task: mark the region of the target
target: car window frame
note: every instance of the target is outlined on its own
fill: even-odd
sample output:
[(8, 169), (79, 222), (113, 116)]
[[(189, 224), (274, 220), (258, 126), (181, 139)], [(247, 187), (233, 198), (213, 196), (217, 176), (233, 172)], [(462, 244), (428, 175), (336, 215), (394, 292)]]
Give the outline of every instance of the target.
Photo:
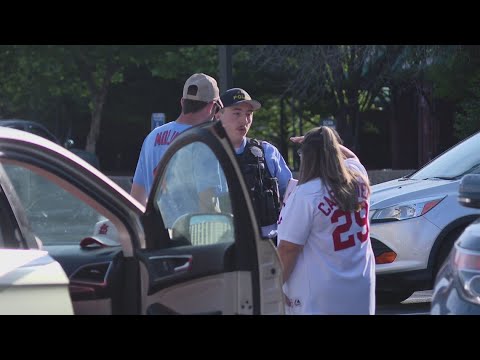
[[(6, 199), (6, 202), (2, 202), (2, 211), (10, 211), (16, 223), (11, 222), (11, 226), (16, 228), (18, 232), (22, 235), (21, 239), (17, 239), (21, 244), (23, 249), (40, 249), (41, 246), (32, 230), (25, 211), (14, 187), (9, 178), (4, 168), (2, 162), (0, 162), (0, 187)], [(8, 205), (9, 209), (3, 208), (3, 205)], [(10, 229), (11, 232), (16, 230)]]
[[(14, 140), (14, 147), (4, 146), (4, 151), (0, 159), (0, 163), (11, 163), (15, 165), (25, 167), (55, 184), (95, 209), (98, 213), (112, 221), (119, 234), (119, 241), (125, 256), (131, 258), (134, 254), (134, 248), (141, 248), (144, 244), (144, 234), (139, 219), (144, 208), (122, 189), (109, 179), (102, 179), (103, 174), (84, 161), (75, 159), (69, 151), (47, 139), (29, 133), (28, 137), (22, 136)], [(20, 214), (25, 211), (19, 200), (11, 204), (16, 206), (16, 212)], [(79, 165), (79, 161), (87, 166), (83, 168)], [(29, 246), (33, 246), (32, 239), (29, 239)], [(8, 129), (19, 133), (22, 130)], [(38, 138), (27, 138), (31, 136)], [(4, 144), (12, 143), (8, 141)], [(28, 220), (24, 220), (27, 225)]]

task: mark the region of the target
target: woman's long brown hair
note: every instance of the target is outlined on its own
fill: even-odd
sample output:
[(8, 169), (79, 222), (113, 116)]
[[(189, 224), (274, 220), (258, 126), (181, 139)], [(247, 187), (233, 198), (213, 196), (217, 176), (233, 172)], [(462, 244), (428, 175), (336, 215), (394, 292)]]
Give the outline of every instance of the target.
[(301, 148), (302, 153), (299, 177), (299, 185), (319, 177), (331, 192), (332, 191), (339, 208), (344, 211), (359, 211), (362, 205), (358, 202), (358, 197), (361, 180), (367, 188), (370, 194), (369, 180), (362, 174), (348, 168), (344, 162), (345, 158), (340, 147), (340, 138), (337, 132), (327, 127), (317, 127), (306, 133)]

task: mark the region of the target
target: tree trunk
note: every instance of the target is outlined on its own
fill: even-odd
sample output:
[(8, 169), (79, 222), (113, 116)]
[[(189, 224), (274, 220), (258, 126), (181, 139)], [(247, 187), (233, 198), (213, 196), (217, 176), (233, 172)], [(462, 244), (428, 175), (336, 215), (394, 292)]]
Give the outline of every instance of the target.
[(288, 164), (288, 145), (289, 147), (288, 140), (288, 134), (287, 127), (288, 129), (287, 122), (285, 112), (285, 99), (282, 97), (280, 100), (280, 145), (279, 143), (280, 148), (279, 150), (281, 154)]
[(103, 86), (103, 87), (96, 96), (95, 94), (93, 107), (92, 112), (91, 124), (89, 133), (87, 137), (86, 146), (85, 150), (94, 154), (96, 153), (96, 143), (98, 139), (100, 131), (101, 118), (103, 107), (105, 103), (107, 92), (107, 86)]
[(397, 88), (392, 88), (392, 95), (391, 110), (391, 114), (389, 118), (390, 141), (391, 149), (391, 169), (399, 169), (400, 157), (399, 130), (398, 129), (399, 121), (397, 109), (398, 107), (399, 96)]
[(354, 129), (352, 150), (358, 155), (360, 149), (359, 148), (360, 127), (360, 122), (359, 111), (356, 109), (352, 109), (353, 111), (352, 117)]
[(346, 107), (342, 107), (336, 117), (337, 119), (337, 131), (342, 139), (346, 147), (351, 148), (353, 147), (352, 125), (351, 120), (351, 114), (349, 114), (349, 109)]

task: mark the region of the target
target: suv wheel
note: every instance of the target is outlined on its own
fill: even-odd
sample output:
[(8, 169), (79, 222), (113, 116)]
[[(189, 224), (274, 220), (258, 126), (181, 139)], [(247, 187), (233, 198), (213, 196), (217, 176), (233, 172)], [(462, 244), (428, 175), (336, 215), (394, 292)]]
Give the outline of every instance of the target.
[(455, 229), (447, 235), (440, 247), (438, 251), (435, 263), (433, 277), (433, 281), (435, 281), (436, 276), (439, 270), (448, 256), (452, 248), (454, 243), (465, 229), (465, 225)]

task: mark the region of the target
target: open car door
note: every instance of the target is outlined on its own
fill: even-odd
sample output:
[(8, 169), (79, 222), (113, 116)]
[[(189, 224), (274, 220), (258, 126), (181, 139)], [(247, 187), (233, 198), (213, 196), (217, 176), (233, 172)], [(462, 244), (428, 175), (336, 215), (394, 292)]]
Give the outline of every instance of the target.
[(210, 122), (192, 128), (179, 135), (171, 145), (156, 170), (156, 176), (142, 221), (145, 232), (146, 248), (136, 248), (136, 256), (140, 263), (142, 313), (149, 314), (284, 314), (280, 260), (271, 240), (261, 238), (259, 225), (256, 221), (252, 204), (232, 147), (220, 122)]

